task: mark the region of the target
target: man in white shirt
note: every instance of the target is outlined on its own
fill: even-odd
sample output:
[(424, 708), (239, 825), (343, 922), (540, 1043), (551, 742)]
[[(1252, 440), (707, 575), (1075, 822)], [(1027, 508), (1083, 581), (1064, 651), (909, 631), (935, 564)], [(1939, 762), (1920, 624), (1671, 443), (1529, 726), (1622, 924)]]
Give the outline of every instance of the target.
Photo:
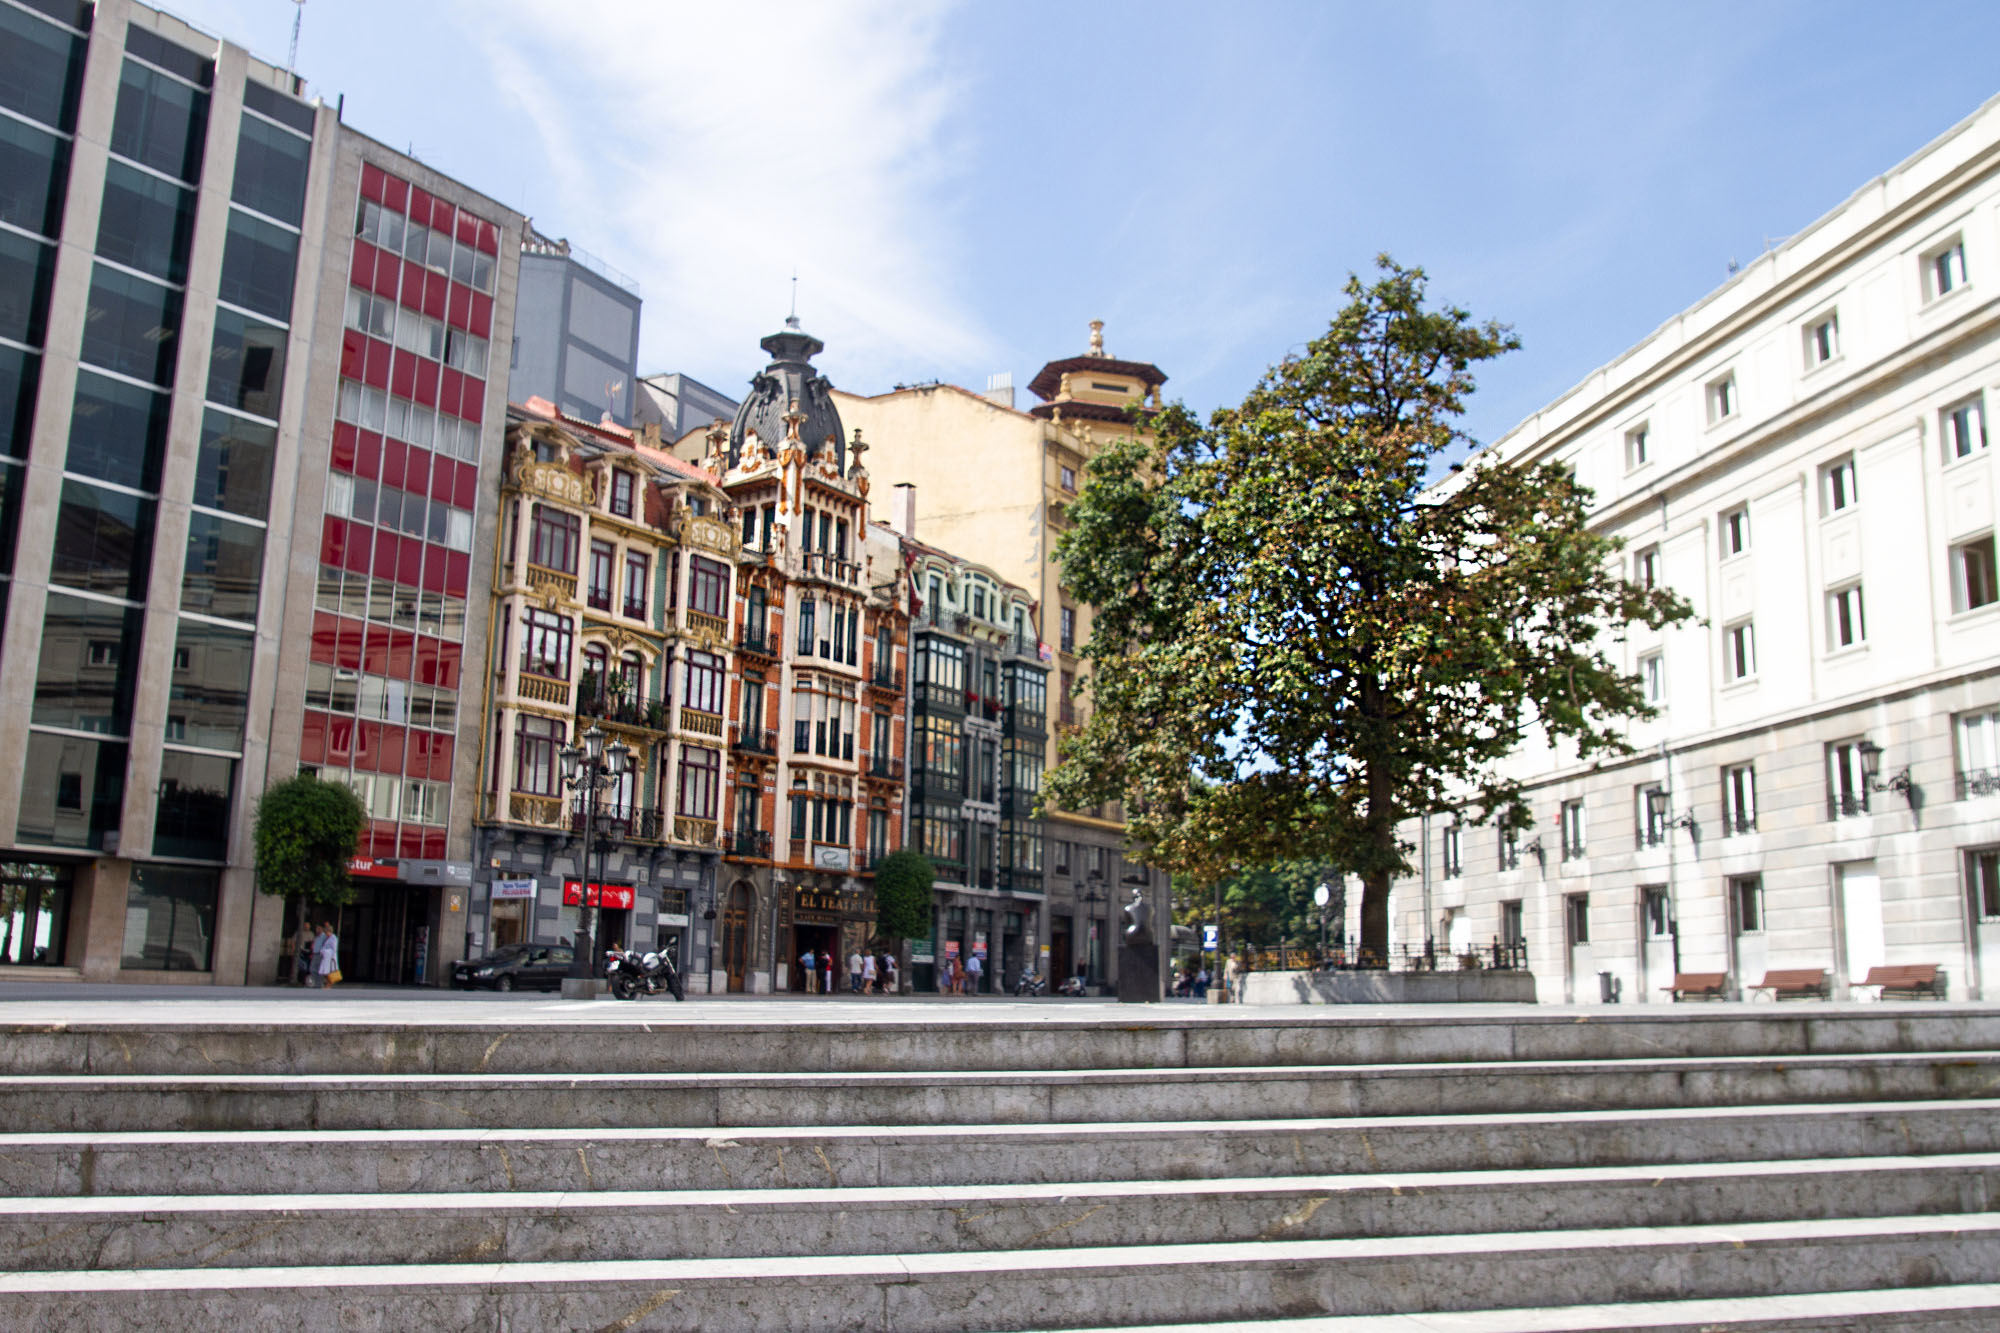
[(848, 964), (850, 991), (855, 994), (860, 994), (862, 985), (863, 957), (857, 948), (849, 955)]
[(983, 972), (983, 955), (975, 950), (969, 956), (965, 965), (968, 993), (979, 993), (981, 979)]

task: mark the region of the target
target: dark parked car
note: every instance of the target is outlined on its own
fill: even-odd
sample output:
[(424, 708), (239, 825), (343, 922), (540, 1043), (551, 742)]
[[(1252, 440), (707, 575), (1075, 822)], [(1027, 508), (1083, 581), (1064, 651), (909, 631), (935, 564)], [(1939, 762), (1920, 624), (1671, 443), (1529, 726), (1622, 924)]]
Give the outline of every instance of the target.
[(569, 971), (573, 961), (573, 950), (570, 946), (512, 945), (500, 949), (478, 960), (456, 962), (453, 967), (451, 982), (453, 988), (468, 989), (488, 988), (504, 992), (519, 989), (559, 990), (562, 979)]

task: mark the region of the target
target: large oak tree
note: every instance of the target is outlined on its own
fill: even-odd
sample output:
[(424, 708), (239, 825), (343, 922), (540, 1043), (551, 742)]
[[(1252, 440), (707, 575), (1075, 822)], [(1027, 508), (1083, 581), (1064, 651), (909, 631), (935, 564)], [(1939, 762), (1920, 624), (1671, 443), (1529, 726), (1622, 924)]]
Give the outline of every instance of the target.
[(1429, 484), (1466, 441), (1458, 425), (1477, 365), (1519, 345), (1508, 329), (1426, 301), (1425, 274), (1382, 257), (1373, 283), (1350, 277), (1346, 304), (1319, 338), (1270, 369), (1241, 405), (1200, 420), (1176, 404), (1155, 416), (1152, 437), (1112, 442), (1094, 458), (1057, 553), (1070, 594), (1095, 607), (1083, 684), (1094, 706), (1084, 728), (1066, 735), (1044, 799), (1066, 809), (1122, 798), (1133, 839), (1153, 862), (1204, 883), (1243, 867), (1300, 859), (1329, 862), (1362, 878), (1362, 949), (1386, 958), (1390, 881), (1409, 868), (1397, 825), (1422, 812), (1457, 807), (1468, 821), (1524, 826), (1528, 813), (1500, 761), (1537, 731), (1589, 753), (1624, 750), (1623, 722), (1651, 714), (1637, 678), (1620, 671), (1605, 651), (1628, 624), (1674, 624), (1690, 614), (1681, 598), (1622, 578), (1615, 541), (1585, 527), (1589, 495), (1566, 467), (1477, 457), (1439, 486)]

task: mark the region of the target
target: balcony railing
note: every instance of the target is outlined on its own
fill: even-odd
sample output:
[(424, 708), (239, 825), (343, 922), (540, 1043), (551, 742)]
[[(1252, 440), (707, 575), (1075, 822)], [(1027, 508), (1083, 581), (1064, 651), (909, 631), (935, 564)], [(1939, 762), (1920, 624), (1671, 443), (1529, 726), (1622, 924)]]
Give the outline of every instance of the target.
[(774, 636), (769, 635), (766, 624), (746, 621), (737, 644), (739, 651), (761, 657), (774, 658), (778, 655), (778, 642)]
[(667, 706), (657, 701), (643, 701), (633, 696), (617, 693), (606, 694), (585, 688), (580, 690), (576, 710), (579, 717), (596, 718), (619, 725), (663, 731), (667, 728)]
[(731, 748), (740, 753), (765, 756), (775, 756), (777, 752), (777, 735), (775, 730), (747, 728), (740, 724), (731, 724)]
[(802, 557), (802, 570), (805, 577), (835, 582), (851, 586), (859, 583), (862, 566), (857, 562), (840, 558), (834, 554), (822, 552), (805, 552)]
[(573, 601), (576, 591), (577, 581), (575, 576), (534, 564), (528, 564), (525, 568), (525, 580), (529, 588), (539, 592), (554, 592), (564, 599)]
[(1722, 831), (1724, 836), (1754, 833), (1757, 827), (1755, 815), (1738, 812), (1728, 812), (1723, 816)]
[(866, 774), (871, 777), (899, 781), (904, 778), (904, 763), (903, 759), (882, 755), (872, 755)]
[(2000, 794), (2000, 769), (1963, 770), (1956, 775), (1956, 796), (1961, 800), (1996, 794)]
[(689, 608), (685, 613), (687, 627), (692, 630), (711, 634), (727, 642), (729, 636), (730, 626), (726, 618), (702, 612)]
[(725, 850), (728, 856), (769, 860), (772, 852), (772, 836), (769, 832), (740, 828), (730, 832)]
[(1869, 813), (1868, 793), (1864, 791), (1857, 792), (1833, 793), (1828, 796), (1828, 816), (1830, 820), (1861, 816)]
[(699, 735), (720, 739), (724, 734), (724, 722), (721, 715), (694, 710), (684, 706), (680, 712), (680, 724), (683, 730)]
[(870, 676), (868, 682), (871, 688), (902, 694), (904, 687), (904, 671), (877, 666)]
[(1074, 705), (1065, 701), (1060, 707), (1059, 718), (1061, 727), (1074, 727), (1078, 725), (1078, 716)]
[(648, 610), (644, 600), (627, 597), (623, 604), (623, 614), (629, 618), (643, 620), (647, 618)]
[(675, 816), (673, 823), (675, 841), (702, 847), (714, 847), (717, 843), (718, 824), (715, 820), (684, 816)]
[(570, 703), (570, 682), (524, 673), (518, 677), (518, 694), (522, 699), (565, 707)]
[[(592, 834), (635, 841), (665, 842), (664, 818), (660, 812), (636, 807), (599, 805)], [(587, 812), (572, 804), (567, 811), (567, 827), (572, 834), (582, 835)]]
[(600, 586), (591, 586), (587, 594), (587, 604), (591, 609), (609, 612), (613, 605), (613, 595), (610, 587)]
[(1271, 949), (1249, 950), (1240, 955), (1250, 970), (1361, 970), (1414, 972), (1495, 970), (1520, 972), (1529, 966), (1526, 943), (1497, 941), (1456, 954), (1441, 945), (1403, 945), (1394, 947), (1386, 959), (1362, 949), (1337, 946), (1324, 952), (1302, 949)]

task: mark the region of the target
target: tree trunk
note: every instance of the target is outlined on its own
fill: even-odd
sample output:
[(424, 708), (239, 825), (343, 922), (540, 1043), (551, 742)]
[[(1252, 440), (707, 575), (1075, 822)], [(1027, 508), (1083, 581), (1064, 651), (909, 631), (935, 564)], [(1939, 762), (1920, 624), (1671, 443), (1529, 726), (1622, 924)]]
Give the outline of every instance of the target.
[(1360, 946), (1363, 956), (1378, 966), (1388, 966), (1391, 878), (1387, 870), (1363, 875), (1363, 890), (1361, 908), (1361, 935)]

